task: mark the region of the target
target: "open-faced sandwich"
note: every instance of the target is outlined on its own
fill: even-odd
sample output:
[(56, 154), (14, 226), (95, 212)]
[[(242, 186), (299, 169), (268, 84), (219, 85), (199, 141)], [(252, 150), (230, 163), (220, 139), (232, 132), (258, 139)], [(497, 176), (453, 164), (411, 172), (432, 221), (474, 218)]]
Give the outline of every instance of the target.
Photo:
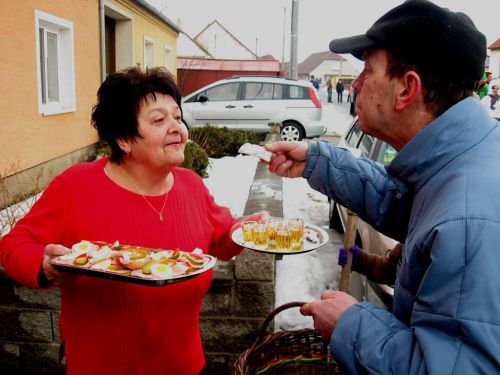
[(271, 159), (272, 153), (266, 150), (262, 146), (254, 144), (249, 143), (245, 143), (239, 148), (238, 152), (242, 154), (251, 155), (256, 157), (268, 163), (269, 163)]
[(132, 276), (142, 278), (163, 280), (188, 275), (203, 268), (215, 258), (205, 254), (199, 249), (189, 252), (181, 251), (177, 249), (173, 250), (154, 249), (139, 246), (121, 245), (117, 242), (113, 244), (109, 244), (101, 242), (82, 241), (72, 246), (72, 252), (52, 259), (52, 264), (57, 265), (75, 267), (110, 273)]

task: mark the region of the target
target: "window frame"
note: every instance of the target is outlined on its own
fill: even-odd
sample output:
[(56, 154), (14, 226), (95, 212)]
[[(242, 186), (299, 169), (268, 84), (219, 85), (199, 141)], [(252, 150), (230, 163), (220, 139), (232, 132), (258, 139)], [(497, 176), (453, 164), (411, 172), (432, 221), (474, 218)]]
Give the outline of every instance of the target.
[[(61, 18), (35, 9), (35, 30), (36, 52), (38, 104), (39, 112), (45, 116), (76, 111), (76, 107), (74, 53), (74, 41), (73, 22)], [(44, 46), (40, 46), (40, 29), (42, 29), (44, 36), (49, 32), (57, 35), (57, 75), (58, 97), (58, 101), (49, 101), (48, 96), (46, 94), (48, 89), (46, 62), (46, 36), (44, 38)], [(45, 64), (42, 67), (42, 58)], [(41, 93), (43, 89), (46, 93)]]
[[(155, 50), (156, 46), (154, 38), (144, 35), (143, 42), (143, 63), (144, 69), (146, 69), (151, 68), (155, 66)], [(147, 61), (148, 59), (148, 54), (150, 48), (152, 53), (151, 59), (152, 57), (152, 61)]]

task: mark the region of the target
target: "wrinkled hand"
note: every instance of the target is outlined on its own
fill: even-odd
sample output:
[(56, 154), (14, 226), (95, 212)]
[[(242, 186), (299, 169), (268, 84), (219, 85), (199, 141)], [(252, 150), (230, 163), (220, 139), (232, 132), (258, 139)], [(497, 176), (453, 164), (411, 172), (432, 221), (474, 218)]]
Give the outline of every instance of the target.
[(61, 245), (49, 244), (45, 246), (42, 264), (42, 270), (43, 274), (47, 280), (51, 285), (60, 285), (64, 280), (66, 276), (54, 269), (54, 268), (50, 262), (51, 258), (73, 252), (70, 249)]
[(312, 316), (314, 321), (314, 327), (320, 334), (324, 340), (330, 340), (336, 325), (343, 313), (352, 305), (358, 302), (355, 298), (346, 293), (337, 291), (330, 291), (326, 290), (321, 295), (321, 300), (314, 301), (303, 305), (299, 311), (304, 315)]
[(308, 144), (305, 142), (291, 141), (293, 142), (282, 141), (264, 145), (265, 149), (273, 153), (269, 166), (269, 170), (279, 176), (284, 177), (298, 177), (302, 176), (306, 163), (308, 148)]
[[(355, 268), (355, 264), (356, 264), (363, 251), (362, 249), (355, 245), (350, 248), (350, 250), (352, 253), (352, 267)], [(344, 267), (347, 262), (348, 254), (347, 250), (343, 247), (341, 247), (340, 249), (339, 247), (338, 265), (342, 267)]]

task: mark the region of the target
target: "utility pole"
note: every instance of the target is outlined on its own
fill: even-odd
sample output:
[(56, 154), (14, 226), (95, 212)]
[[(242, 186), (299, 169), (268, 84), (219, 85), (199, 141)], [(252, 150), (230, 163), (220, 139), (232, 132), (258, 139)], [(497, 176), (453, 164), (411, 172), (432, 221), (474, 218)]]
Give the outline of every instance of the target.
[(291, 45), (290, 58), (289, 77), (297, 80), (297, 58), (298, 36), (298, 18), (299, 4), (299, 0), (292, 0), (292, 11), (291, 34)]
[(286, 7), (284, 7), (283, 22), (283, 35), (282, 52), (281, 64), (283, 67), (284, 61), (285, 48), (285, 44), (286, 22)]

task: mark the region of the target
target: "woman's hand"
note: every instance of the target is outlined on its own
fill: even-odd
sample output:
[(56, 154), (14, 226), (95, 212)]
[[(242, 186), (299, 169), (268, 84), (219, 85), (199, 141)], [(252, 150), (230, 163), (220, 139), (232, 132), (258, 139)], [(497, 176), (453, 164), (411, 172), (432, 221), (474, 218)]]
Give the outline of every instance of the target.
[(47, 283), (48, 281), (48, 285), (41, 285), (42, 287), (50, 285), (60, 285), (63, 281), (66, 276), (59, 272), (54, 268), (50, 262), (52, 258), (73, 252), (68, 248), (61, 245), (53, 244), (49, 244), (45, 246), (42, 264), (41, 272), (42, 282), (44, 277)]
[(261, 223), (265, 223), (272, 219), (271, 215), (266, 211), (259, 211), (241, 219), (240, 224), (244, 221), (255, 221)]
[(239, 222), (235, 223), (231, 228), (230, 232), (230, 236), (232, 236), (233, 232), (239, 228), (244, 221), (255, 221), (261, 223), (265, 223), (271, 220), (272, 218), (270, 214), (266, 211), (261, 211), (254, 213), (245, 217), (241, 218)]

